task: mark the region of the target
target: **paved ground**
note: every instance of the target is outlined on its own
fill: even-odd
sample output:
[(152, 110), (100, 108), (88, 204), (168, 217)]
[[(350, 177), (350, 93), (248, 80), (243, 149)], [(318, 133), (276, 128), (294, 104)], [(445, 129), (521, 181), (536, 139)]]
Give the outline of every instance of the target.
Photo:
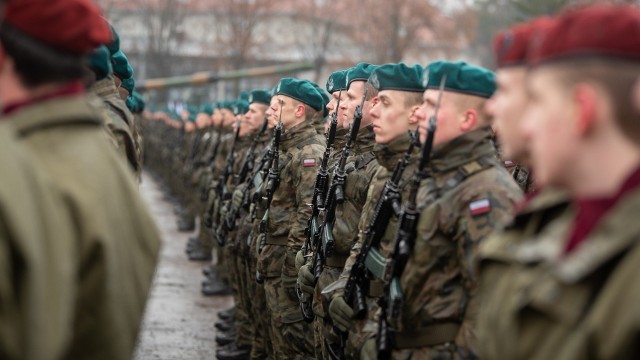
[(156, 183), (148, 175), (143, 177), (141, 190), (151, 209), (162, 235), (164, 244), (159, 264), (147, 308), (144, 322), (135, 356), (135, 360), (178, 359), (215, 359), (214, 323), (217, 319), (216, 312), (229, 307), (233, 304), (231, 296), (219, 297), (203, 297), (200, 293), (200, 284), (203, 279), (201, 271), (205, 263), (191, 262), (187, 260), (184, 250), (187, 238), (193, 234), (176, 232), (176, 218), (173, 212), (173, 205), (165, 200)]

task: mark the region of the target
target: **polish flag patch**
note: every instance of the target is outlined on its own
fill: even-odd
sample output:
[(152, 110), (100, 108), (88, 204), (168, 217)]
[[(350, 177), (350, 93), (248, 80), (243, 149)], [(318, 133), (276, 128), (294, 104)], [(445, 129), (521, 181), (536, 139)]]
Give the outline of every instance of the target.
[(478, 200), (473, 202), (469, 204), (469, 209), (473, 217), (474, 216), (485, 214), (491, 211), (491, 207), (489, 199), (481, 199), (483, 200)]
[(511, 167), (515, 166), (515, 163), (513, 161), (507, 160), (505, 161), (504, 162), (504, 166), (507, 167)]
[(303, 162), (303, 166), (306, 167), (315, 167), (316, 165), (316, 160), (314, 159), (304, 159)]

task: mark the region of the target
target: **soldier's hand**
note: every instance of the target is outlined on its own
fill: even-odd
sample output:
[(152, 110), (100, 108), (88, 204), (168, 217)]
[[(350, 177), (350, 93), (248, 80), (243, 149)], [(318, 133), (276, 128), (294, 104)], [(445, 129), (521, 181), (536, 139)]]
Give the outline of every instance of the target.
[(353, 320), (354, 312), (352, 308), (348, 305), (342, 296), (334, 298), (330, 304), (329, 309), (329, 313), (335, 325), (342, 331), (347, 331), (353, 327)]
[(299, 250), (296, 255), (295, 262), (296, 269), (298, 269), (298, 270), (304, 265), (306, 261), (303, 254), (302, 250)]
[(300, 285), (300, 289), (304, 292), (310, 295), (313, 295), (314, 291), (313, 281), (314, 277), (313, 273), (311, 271), (311, 265), (305, 265), (300, 268), (298, 276), (298, 282)]
[(360, 359), (363, 360), (377, 360), (378, 358), (378, 354), (377, 347), (376, 338), (371, 338), (367, 340), (366, 340), (361, 350), (360, 355)]
[(232, 207), (237, 210), (241, 208), (243, 199), (244, 197), (244, 193), (246, 190), (246, 184), (241, 184), (243, 185), (239, 185), (233, 193), (232, 196)]

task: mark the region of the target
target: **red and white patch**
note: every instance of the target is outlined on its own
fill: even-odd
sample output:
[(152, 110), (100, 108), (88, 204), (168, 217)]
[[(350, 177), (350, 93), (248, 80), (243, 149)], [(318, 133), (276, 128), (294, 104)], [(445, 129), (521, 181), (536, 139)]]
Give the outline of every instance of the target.
[(315, 167), (316, 165), (316, 160), (314, 159), (304, 159), (303, 162), (303, 166), (306, 167)]
[(507, 160), (505, 161), (504, 162), (504, 166), (507, 167), (511, 167), (515, 166), (515, 163), (513, 161)]
[(491, 211), (491, 207), (489, 199), (481, 199), (483, 200), (478, 200), (473, 202), (469, 204), (469, 209), (472, 215), (474, 216), (481, 215), (487, 213)]

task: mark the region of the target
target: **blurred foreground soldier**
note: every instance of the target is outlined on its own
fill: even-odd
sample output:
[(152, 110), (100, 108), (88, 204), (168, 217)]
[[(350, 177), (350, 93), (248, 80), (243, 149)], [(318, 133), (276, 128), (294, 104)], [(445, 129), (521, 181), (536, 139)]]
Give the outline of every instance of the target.
[(313, 357), (313, 333), (311, 327), (303, 320), (296, 291), (297, 271), (295, 264), (296, 254), (301, 248), (305, 239), (305, 229), (312, 209), (308, 206), (312, 199), (316, 169), (322, 157), (325, 141), (316, 131), (313, 124), (322, 114), (325, 104), (323, 98), (311, 81), (283, 78), (279, 82), (274, 95), (277, 101), (271, 109), (281, 121), (283, 132), (280, 144), (280, 157), (273, 165), (261, 192), (264, 200), (264, 215), (260, 221), (260, 235), (258, 239), (260, 254), (258, 258), (258, 270), (263, 278), (267, 303), (272, 319), (272, 340), (277, 359), (305, 359)]
[(635, 84), (632, 96), (636, 111), (640, 113), (640, 77), (639, 77)]
[(28, 151), (15, 141), (16, 134), (10, 124), (4, 123), (0, 127), (0, 166), (2, 170), (0, 177), (0, 261), (2, 268), (0, 279), (0, 358), (5, 359), (62, 359), (69, 349), (67, 347), (73, 336), (74, 306), (77, 274), (70, 260), (75, 253), (71, 218), (68, 213), (60, 210), (63, 200), (59, 193), (52, 192), (45, 176), (35, 168), (33, 159), (28, 156)]
[[(478, 324), (478, 342), (482, 359), (639, 359), (638, 332), (640, 328), (640, 278), (637, 273), (640, 260), (640, 225), (637, 220), (640, 207), (640, 117), (630, 101), (629, 93), (640, 72), (640, 10), (633, 6), (602, 4), (570, 10), (559, 15), (553, 25), (533, 45), (527, 87), (529, 98), (524, 125), (537, 180), (545, 190), (531, 201), (504, 232), (482, 244), (480, 269), (482, 290)], [(555, 186), (566, 191), (568, 197), (562, 197), (546, 189)]]
[(501, 154), (509, 171), (525, 193), (530, 192), (534, 190), (532, 175), (528, 169), (529, 165), (527, 143), (521, 130), (522, 116), (527, 103), (527, 96), (525, 88), (525, 81), (528, 69), (526, 58), (529, 40), (539, 29), (549, 25), (552, 21), (548, 18), (540, 18), (533, 22), (517, 25), (510, 29), (500, 32), (494, 39), (494, 52), (497, 65), (496, 78), (497, 87), (496, 91), (487, 103), (487, 113), (493, 117), (493, 125), (497, 132), (500, 145)]
[[(426, 88), (423, 96), (424, 102), (417, 115), (420, 120), (420, 139), (422, 144), (426, 141), (429, 118), (433, 115), (436, 127), (427, 178), (422, 179), (426, 197), (418, 200), (417, 208), (422, 210), (418, 216), (414, 244), (404, 271), (393, 275), (399, 281), (401, 305), (397, 313), (384, 309), (383, 318), (393, 332), (386, 337), (379, 331), (377, 339), (369, 339), (362, 354), (365, 359), (378, 358), (376, 343), (384, 343), (391, 351), (391, 357), (401, 359), (467, 359), (476, 357), (473, 323), (476, 313), (475, 298), (477, 278), (473, 265), (478, 245), (486, 236), (509, 219), (515, 203), (521, 196), (521, 191), (500, 162), (493, 141), (489, 118), (483, 111), (486, 101), (495, 90), (495, 75), (488, 70), (461, 62), (440, 62), (431, 63), (424, 71), (423, 82)], [(390, 293), (386, 293), (387, 305), (394, 303)], [(388, 257), (388, 261), (399, 259)]]
[(88, 0), (63, 0), (57, 1), (25, 0), (8, 2), (4, 21), (0, 27), (0, 101), (3, 105), (3, 120), (15, 127), (20, 142), (33, 154), (33, 164), (50, 179), (53, 189), (64, 198), (64, 206), (57, 209), (71, 216), (74, 225), (73, 248), (68, 249), (67, 261), (72, 266), (77, 283), (75, 289), (60, 289), (55, 291), (70, 291), (75, 297), (74, 321), (70, 329), (74, 331), (63, 359), (131, 359), (147, 296), (153, 276), (160, 243), (154, 224), (143, 203), (129, 169), (121, 160), (104, 134), (101, 115), (90, 105), (81, 81), (83, 74), (83, 56), (96, 47), (111, 40), (111, 33), (97, 7)]

